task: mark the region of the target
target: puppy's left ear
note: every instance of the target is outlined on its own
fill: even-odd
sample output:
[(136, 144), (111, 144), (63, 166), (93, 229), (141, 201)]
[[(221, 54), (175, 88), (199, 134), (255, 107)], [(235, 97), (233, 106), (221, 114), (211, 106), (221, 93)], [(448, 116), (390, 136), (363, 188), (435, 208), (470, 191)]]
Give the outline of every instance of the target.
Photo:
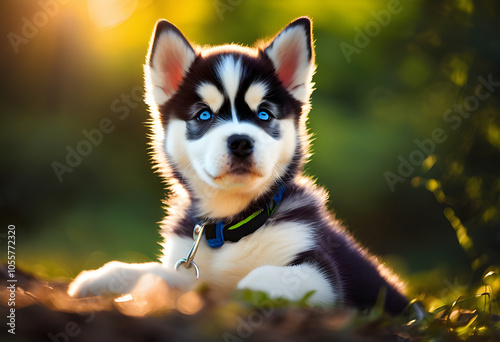
[(271, 60), (275, 68), (275, 72), (285, 88), (291, 93), (293, 97), (306, 104), (312, 91), (312, 76), (315, 70), (313, 44), (312, 39), (311, 20), (307, 17), (300, 17), (292, 22), (281, 31), (263, 51)]

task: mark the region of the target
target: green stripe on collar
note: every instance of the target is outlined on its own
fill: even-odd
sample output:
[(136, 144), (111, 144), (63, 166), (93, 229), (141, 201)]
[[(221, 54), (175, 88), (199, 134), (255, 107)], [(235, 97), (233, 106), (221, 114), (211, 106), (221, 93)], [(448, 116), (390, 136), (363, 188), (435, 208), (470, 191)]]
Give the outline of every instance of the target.
[(264, 209), (262, 209), (255, 212), (251, 215), (245, 219), (234, 225), (226, 229), (229, 230), (233, 230), (240, 227), (248, 222), (260, 214), (263, 210)]

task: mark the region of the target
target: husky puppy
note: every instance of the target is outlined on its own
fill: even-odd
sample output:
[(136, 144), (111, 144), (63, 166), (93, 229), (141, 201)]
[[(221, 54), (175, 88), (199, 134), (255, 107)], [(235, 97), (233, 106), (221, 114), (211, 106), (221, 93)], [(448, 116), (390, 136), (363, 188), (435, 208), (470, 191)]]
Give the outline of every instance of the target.
[(403, 311), (408, 303), (396, 278), (352, 238), (327, 210), (327, 192), (303, 174), (303, 167), (309, 155), (310, 139), (306, 126), (315, 62), (310, 18), (302, 17), (292, 22), (269, 42), (261, 42), (254, 48), (230, 45), (203, 48), (191, 44), (175, 26), (164, 20), (158, 21), (152, 37), (145, 67), (146, 96), (152, 115), (152, 144), (157, 168), (169, 185), (170, 195), (167, 203), (167, 216), (162, 223), (163, 253), (160, 263), (129, 264), (113, 261), (94, 271), (84, 271), (70, 284), (69, 293), (76, 298), (106, 293), (121, 294), (130, 292), (142, 276), (153, 273), (173, 287), (190, 290), (200, 283), (206, 283), (214, 294), (225, 295), (235, 288), (266, 292), (272, 297), (299, 300), (314, 290), (307, 302), (312, 305), (348, 305), (363, 309), (374, 305), (380, 291), (385, 291), (385, 309), (393, 314)]

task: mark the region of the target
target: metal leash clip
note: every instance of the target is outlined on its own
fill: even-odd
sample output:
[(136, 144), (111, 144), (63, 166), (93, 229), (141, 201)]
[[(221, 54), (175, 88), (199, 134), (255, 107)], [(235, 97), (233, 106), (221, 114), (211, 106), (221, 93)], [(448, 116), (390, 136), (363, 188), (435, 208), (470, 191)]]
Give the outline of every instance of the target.
[(175, 269), (176, 271), (181, 264), (187, 269), (194, 267), (196, 275), (196, 279), (199, 279), (199, 269), (196, 263), (193, 261), (195, 256), (205, 228), (205, 226), (209, 221), (205, 221), (202, 223), (196, 225), (193, 231), (193, 236), (194, 242), (186, 258), (182, 258), (177, 261), (175, 265)]

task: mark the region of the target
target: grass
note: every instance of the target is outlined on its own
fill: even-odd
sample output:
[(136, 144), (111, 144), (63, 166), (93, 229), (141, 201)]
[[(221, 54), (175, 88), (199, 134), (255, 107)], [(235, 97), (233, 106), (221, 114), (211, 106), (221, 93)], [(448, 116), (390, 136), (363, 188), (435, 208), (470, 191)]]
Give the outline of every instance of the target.
[[(477, 292), (473, 287), (465, 289), (462, 294), (450, 303), (448, 298), (421, 295), (424, 306), (432, 305), (438, 302), (446, 303), (429, 311), (426, 317), (422, 319), (415, 319), (410, 309), (413, 304), (420, 301), (414, 298), (407, 312), (397, 317), (387, 315), (383, 310), (384, 294), (380, 294), (376, 305), (370, 311), (345, 313), (350, 319), (337, 319), (334, 336), (342, 332), (349, 335), (361, 332), (373, 336), (383, 337), (388, 328), (398, 337), (398, 341), (500, 341), (500, 321), (498, 299), (499, 274), (493, 271), (488, 271), (482, 279), (483, 284)], [(308, 293), (304, 298), (296, 302), (290, 302), (283, 299), (271, 300), (266, 293), (249, 291), (247, 290), (240, 293), (237, 300), (241, 306), (246, 306), (251, 310), (257, 310), (272, 303), (274, 308), (289, 310), (300, 308), (307, 310), (314, 310), (307, 306), (307, 300), (313, 293)], [(316, 309), (325, 317), (331, 317), (331, 310)]]

